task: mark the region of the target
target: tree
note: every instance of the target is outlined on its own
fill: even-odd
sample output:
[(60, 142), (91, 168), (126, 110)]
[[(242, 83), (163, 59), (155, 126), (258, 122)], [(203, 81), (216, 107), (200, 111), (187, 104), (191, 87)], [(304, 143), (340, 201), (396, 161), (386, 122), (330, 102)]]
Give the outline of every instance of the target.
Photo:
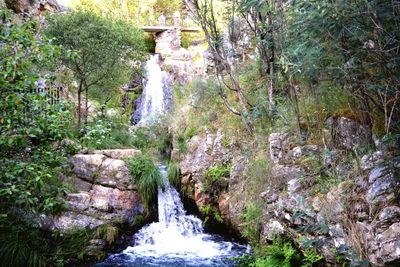
[(63, 51), (62, 62), (73, 72), (74, 76), (78, 81), (78, 126), (81, 127), (81, 107), (82, 93), (85, 93), (85, 122), (87, 122), (88, 100), (88, 93), (89, 89), (96, 86), (108, 89), (116, 88), (124, 84), (128, 83), (133, 71), (139, 69), (132, 63), (142, 59), (142, 52), (144, 48), (143, 35), (142, 31), (123, 20), (107, 18), (99, 16), (91, 12), (82, 11), (70, 12), (72, 13), (54, 15), (49, 18), (49, 24), (45, 31), (48, 37), (54, 38), (54, 44), (61, 45)]
[(268, 88), (269, 110), (272, 113), (274, 106), (275, 76), (276, 54), (277, 46), (276, 41), (277, 37), (277, 33), (280, 29), (281, 26), (277, 17), (283, 17), (281, 13), (282, 9), (282, 0), (264, 0), (260, 1), (250, 0), (238, 0), (237, 7), (239, 13), (245, 20), (253, 33), (260, 60), (262, 64), (261, 68), (264, 76), (269, 77)]
[(399, 78), (400, 68), (400, 11), (395, 2), (382, 0), (329, 1), (309, 0), (303, 0), (292, 3), (288, 12), (291, 16), (285, 53), (290, 63), (289, 71), (298, 79), (303, 79), (315, 88), (321, 87), (322, 81), (327, 81), (331, 85), (339, 86), (348, 91), (356, 100), (353, 106), (367, 114), (366, 122), (372, 126), (372, 122), (376, 113), (384, 115), (384, 130), (387, 134), (393, 129), (400, 128), (400, 82)]
[[(213, 63), (218, 84), (218, 93), (227, 109), (232, 113), (240, 117), (246, 129), (249, 133), (253, 133), (253, 127), (250, 120), (249, 112), (252, 106), (248, 100), (239, 82), (238, 75), (230, 62), (229, 55), (230, 54), (224, 46), (224, 36), (218, 26), (217, 16), (213, 0), (200, 1), (198, 0), (188, 0), (186, 2), (190, 11), (194, 18), (201, 26), (203, 30), (212, 55)], [(229, 100), (227, 92), (234, 94), (238, 101), (238, 105)]]

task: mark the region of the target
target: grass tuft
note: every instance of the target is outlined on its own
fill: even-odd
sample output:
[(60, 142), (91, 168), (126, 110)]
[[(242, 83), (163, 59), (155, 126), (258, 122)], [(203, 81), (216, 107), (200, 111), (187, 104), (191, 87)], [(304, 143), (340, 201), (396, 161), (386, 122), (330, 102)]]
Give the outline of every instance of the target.
[(154, 163), (152, 158), (146, 155), (142, 155), (137, 157), (126, 159), (126, 162), (131, 175), (134, 177), (134, 181), (137, 185), (141, 198), (146, 209), (148, 211), (152, 204), (156, 202), (157, 196), (158, 187), (164, 187), (162, 176), (158, 168)]
[(174, 187), (178, 187), (180, 184), (180, 171), (178, 162), (170, 161), (168, 165), (168, 168), (167, 173), (170, 184), (174, 186)]

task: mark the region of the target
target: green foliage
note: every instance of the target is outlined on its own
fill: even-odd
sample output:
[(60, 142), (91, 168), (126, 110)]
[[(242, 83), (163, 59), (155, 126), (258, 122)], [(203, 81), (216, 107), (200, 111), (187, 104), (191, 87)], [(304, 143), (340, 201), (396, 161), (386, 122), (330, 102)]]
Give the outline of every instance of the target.
[(212, 204), (208, 204), (206, 205), (201, 205), (199, 208), (199, 210), (204, 217), (204, 224), (206, 224), (210, 219), (215, 221), (219, 223), (223, 223), (224, 222), (217, 208), (211, 205)]
[(167, 173), (170, 184), (176, 187), (178, 187), (180, 184), (180, 171), (179, 164), (178, 162), (170, 161), (168, 165), (168, 168)]
[(34, 37), (37, 31), (35, 21), (25, 21), (21, 23), (17, 23), (12, 20), (8, 11), (1, 9), (0, 16), (3, 21), (0, 27), (0, 40), (2, 44), (0, 70), (0, 179), (2, 186), (0, 190), (0, 211), (7, 213), (14, 208), (36, 212), (57, 212), (63, 208), (63, 204), (59, 197), (66, 190), (58, 179), (58, 173), (65, 167), (68, 148), (61, 145), (63, 139), (69, 136), (70, 114), (65, 103), (50, 104), (45, 87), (51, 88), (55, 78), (51, 72), (54, 68), (59, 49), (52, 45), (46, 38), (38, 40)]
[(232, 166), (229, 162), (229, 164), (223, 165), (217, 165), (208, 169), (206, 173), (206, 176), (211, 179), (212, 182), (218, 181), (220, 178), (225, 177), (229, 177), (231, 170)]
[(262, 267), (287, 267), (298, 266), (307, 267), (313, 265), (309, 265), (310, 259), (303, 259), (301, 254), (289, 241), (285, 241), (280, 238), (275, 238), (271, 245), (264, 245), (256, 247), (253, 255), (246, 255), (234, 259), (235, 263), (239, 266)]
[[(99, 15), (105, 16), (107, 17), (112, 16), (125, 19), (136, 25), (154, 25), (156, 19), (162, 14), (170, 18), (175, 11), (182, 11), (182, 0), (175, 0), (167, 1), (159, 0), (151, 1), (129, 0), (121, 0), (117, 1), (111, 0), (75, 0), (73, 3), (75, 8), (87, 10), (94, 12)], [(167, 23), (172, 26), (172, 22), (168, 20)]]
[(156, 122), (148, 127), (144, 127), (136, 128), (133, 134), (133, 138), (132, 142), (133, 146), (145, 152), (158, 152), (162, 153), (166, 152), (170, 149), (171, 143), (170, 145), (171, 136), (166, 125), (165, 124)]
[[(89, 88), (95, 87), (102, 90), (96, 90), (104, 95), (111, 96), (123, 85), (129, 82), (133, 71), (139, 71), (139, 68), (132, 65), (132, 61), (141, 60), (144, 47), (143, 38), (143, 32), (126, 21), (120, 19), (104, 18), (88, 11), (73, 11), (73, 12), (54, 14), (48, 18), (48, 25), (44, 31), (47, 36), (54, 39), (55, 44), (61, 45), (63, 53), (61, 59), (66, 66), (73, 72), (75, 79), (79, 82), (78, 91), (78, 106), (80, 106), (82, 98), (81, 92), (88, 94)], [(81, 113), (80, 108), (78, 111), (78, 118), (80, 123)], [(85, 105), (85, 111), (89, 108), (86, 100)]]
[(143, 155), (132, 158), (125, 159), (131, 175), (134, 177), (134, 181), (131, 181), (137, 184), (140, 195), (144, 205), (147, 210), (156, 202), (158, 188), (164, 186), (161, 173), (157, 167), (154, 163), (152, 158), (146, 155)]
[(260, 224), (262, 217), (262, 203), (258, 202), (248, 202), (250, 203), (246, 203), (246, 206), (244, 211), (241, 215), (243, 222), (240, 226), (244, 229), (242, 234), (249, 242), (251, 244), (254, 246), (259, 243), (261, 229), (260, 228)]
[(137, 145), (135, 136), (129, 130), (128, 123), (118, 116), (112, 117), (100, 116), (94, 118), (85, 128), (83, 137), (81, 139), (82, 144), (87, 147), (93, 149), (110, 149), (131, 148)]
[[(212, 193), (213, 185), (215, 185), (220, 179), (224, 177), (228, 178), (230, 176), (230, 172), (232, 167), (233, 166), (229, 163), (225, 165), (217, 165), (208, 169), (205, 175), (202, 191)], [(217, 195), (219, 190), (217, 188)]]
[(315, 265), (315, 264), (324, 260), (324, 256), (312, 249), (307, 249), (304, 253), (304, 257), (302, 267), (311, 267)]
[(37, 225), (32, 224), (33, 219), (20, 214), (8, 215), (2, 214), (0, 221), (0, 256), (2, 260), (2, 265), (7, 266), (63, 266), (79, 259), (82, 260), (85, 253), (85, 247), (90, 238), (89, 232), (85, 230), (73, 230), (64, 233), (58, 232), (54, 232), (51, 236), (46, 232), (40, 230)]

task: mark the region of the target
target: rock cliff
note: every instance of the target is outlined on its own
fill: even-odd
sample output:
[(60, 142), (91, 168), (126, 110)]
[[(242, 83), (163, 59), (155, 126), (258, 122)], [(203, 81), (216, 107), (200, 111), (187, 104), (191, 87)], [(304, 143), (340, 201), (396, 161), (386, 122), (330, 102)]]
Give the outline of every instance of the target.
[[(301, 250), (311, 246), (323, 254), (328, 265), (334, 265), (339, 256), (355, 264), (360, 264), (364, 261), (377, 266), (396, 264), (400, 262), (400, 204), (399, 200), (400, 184), (400, 160), (398, 148), (377, 143), (377, 151), (372, 151), (361, 157), (357, 155), (362, 147), (370, 144), (371, 134), (365, 126), (348, 118), (340, 117), (328, 123), (331, 143), (322, 146), (317, 144), (299, 144), (294, 137), (287, 133), (271, 133), (268, 139), (269, 166), (263, 170), (266, 180), (258, 182), (259, 195), (257, 201), (262, 204), (262, 218), (260, 222), (260, 242), (268, 243), (278, 234), (289, 236)], [(214, 134), (208, 132), (205, 136), (195, 136), (188, 141), (186, 154), (180, 156), (181, 160), (180, 164), (183, 187), (190, 191), (197, 205), (212, 205), (218, 209), (226, 225), (240, 232), (244, 221), (242, 215), (246, 208), (246, 204), (251, 198), (247, 190), (252, 180), (249, 176), (250, 160), (248, 150), (241, 148), (233, 139), (227, 143), (221, 131)], [(225, 177), (210, 186), (206, 173), (211, 167), (230, 164), (231, 170), (229, 177)]]

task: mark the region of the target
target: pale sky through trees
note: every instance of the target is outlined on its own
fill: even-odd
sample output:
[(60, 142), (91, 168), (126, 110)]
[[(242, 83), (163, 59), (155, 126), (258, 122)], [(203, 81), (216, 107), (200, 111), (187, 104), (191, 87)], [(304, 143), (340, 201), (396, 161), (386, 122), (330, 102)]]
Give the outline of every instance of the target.
[(71, 1), (73, 0), (57, 0), (60, 5), (67, 6), (71, 6)]

